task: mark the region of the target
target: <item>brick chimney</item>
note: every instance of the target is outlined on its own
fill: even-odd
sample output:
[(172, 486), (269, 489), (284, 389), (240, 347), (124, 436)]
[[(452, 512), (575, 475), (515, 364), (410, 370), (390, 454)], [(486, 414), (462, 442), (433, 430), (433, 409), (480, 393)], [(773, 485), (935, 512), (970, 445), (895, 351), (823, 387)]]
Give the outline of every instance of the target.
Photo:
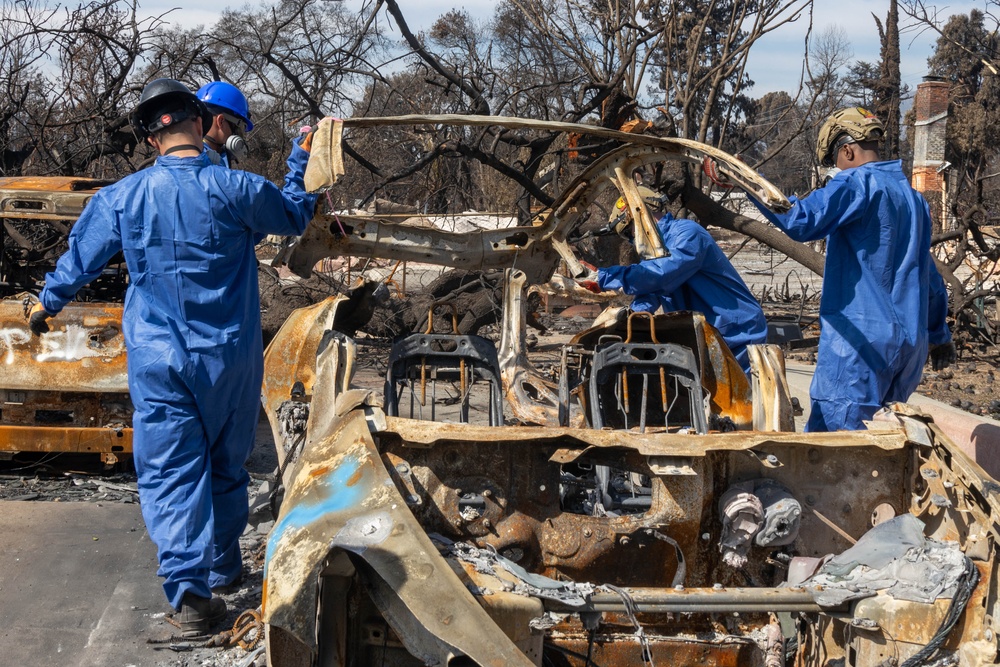
[(932, 215), (935, 220), (935, 227), (939, 229), (945, 217), (946, 187), (946, 164), (945, 156), (946, 134), (950, 84), (941, 77), (927, 75), (917, 87), (914, 103), (915, 120), (913, 165), (911, 181), (914, 189), (921, 192), (930, 204)]

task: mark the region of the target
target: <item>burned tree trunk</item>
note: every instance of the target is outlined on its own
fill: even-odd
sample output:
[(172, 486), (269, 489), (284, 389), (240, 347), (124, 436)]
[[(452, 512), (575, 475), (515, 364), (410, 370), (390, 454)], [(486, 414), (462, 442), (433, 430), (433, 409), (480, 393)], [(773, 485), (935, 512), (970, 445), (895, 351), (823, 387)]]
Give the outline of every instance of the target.
[(794, 241), (778, 229), (738, 214), (723, 207), (693, 185), (688, 185), (683, 192), (684, 205), (697, 215), (702, 224), (710, 224), (751, 237), (786, 255), (822, 277), (824, 271), (825, 257), (804, 244)]

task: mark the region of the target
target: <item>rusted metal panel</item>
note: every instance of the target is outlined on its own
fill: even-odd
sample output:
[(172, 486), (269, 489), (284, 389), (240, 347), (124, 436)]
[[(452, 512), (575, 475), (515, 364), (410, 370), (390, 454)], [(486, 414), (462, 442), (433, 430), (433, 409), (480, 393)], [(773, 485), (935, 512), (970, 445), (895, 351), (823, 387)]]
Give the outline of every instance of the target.
[(103, 393), (5, 390), (0, 387), (0, 425), (82, 427), (108, 427), (119, 428), (131, 425), (133, 408), (128, 394)]
[[(729, 637), (714, 641), (653, 635), (649, 639), (650, 652), (656, 665), (703, 665), (715, 667), (743, 667), (748, 665), (763, 664), (760, 648), (747, 638)], [(631, 667), (648, 664), (644, 659), (642, 647), (624, 627), (619, 635), (599, 634), (595, 636), (593, 644), (584, 636), (561, 638), (558, 646), (574, 654), (562, 653), (566, 658), (566, 663), (572, 667), (586, 667), (586, 655), (591, 654), (591, 664), (603, 667)]]
[(92, 194), (96, 190), (113, 182), (105, 179), (95, 179), (79, 177), (49, 176), (18, 176), (14, 177), (0, 177), (0, 190), (19, 190), (49, 192), (83, 192), (88, 191)]
[(753, 402), (753, 428), (757, 431), (794, 431), (794, 419), (789, 388), (785, 373), (784, 354), (778, 345), (749, 345), (748, 350), (752, 368), (751, 379)]
[[(891, 659), (901, 665), (933, 640), (948, 612), (951, 600), (946, 598), (938, 599), (932, 605), (895, 599), (887, 595), (878, 595), (858, 602), (853, 611), (853, 618), (862, 620), (856, 623), (843, 623), (842, 631), (856, 657), (854, 665), (873, 665), (882, 664)], [(995, 665), (998, 654), (997, 638), (991, 627), (993, 623), (987, 610), (993, 606), (989, 598), (991, 585), (990, 578), (992, 564), (980, 562), (976, 564), (980, 572), (979, 583), (966, 606), (962, 623), (944, 639), (942, 650), (960, 655), (952, 664), (973, 665)]]
[(590, 448), (619, 448), (625, 446), (645, 456), (670, 455), (700, 457), (711, 451), (738, 451), (755, 449), (771, 445), (798, 445), (804, 447), (831, 448), (869, 446), (887, 450), (897, 450), (905, 447), (907, 441), (904, 431), (898, 430), (819, 433), (763, 433), (747, 432), (698, 435), (663, 433), (635, 433), (566, 428), (541, 429), (532, 427), (509, 426), (499, 430), (483, 426), (437, 423), (390, 417), (386, 417), (386, 435), (393, 434), (409, 447), (423, 447), (474, 442), (507, 443), (554, 443), (560, 445), (552, 459), (562, 462), (569, 461)]
[[(675, 568), (672, 549), (641, 534), (647, 527), (666, 531), (686, 553), (691, 581), (708, 576), (719, 556), (703, 540), (702, 508), (709, 503), (716, 476), (726, 470), (734, 481), (764, 476), (800, 489), (808, 512), (817, 511), (843, 524), (855, 536), (862, 535), (873, 507), (888, 501), (901, 512), (904, 505), (905, 437), (901, 432), (804, 434), (729, 433), (704, 436), (509, 427), (500, 430), (387, 418), (378, 438), (389, 465), (395, 468), (411, 508), (426, 529), (456, 540), (475, 539), (499, 551), (517, 553), (545, 575), (634, 586), (654, 585)], [(607, 518), (583, 516), (560, 510), (560, 464), (609, 462), (651, 477), (651, 505), (644, 514)], [(811, 513), (804, 518), (800, 550), (811, 555), (840, 552), (849, 545)], [(490, 498), (471, 521), (462, 515), (459, 497), (470, 493)], [(845, 446), (852, 447), (850, 457), (840, 453)]]
[(108, 462), (113, 462), (118, 454), (132, 452), (132, 406), (128, 395), (127, 358), (121, 327), (122, 305), (116, 304), (71, 303), (57, 316), (49, 320), (50, 331), (37, 337), (30, 332), (23, 303), (4, 299), (0, 304), (0, 406), (0, 451), (98, 453)]
[(338, 305), (347, 299), (342, 296), (334, 296), (308, 307), (296, 310), (291, 313), (265, 351), (262, 401), (265, 411), (270, 421), (275, 442), (280, 444), (277, 448), (279, 464), (283, 463), (287, 449), (280, 445), (284, 439), (279, 423), (275, 416), (280, 405), (290, 398), (290, 393), (296, 382), (301, 382), (304, 390), (303, 402), (308, 403), (312, 400), (313, 386), (316, 380), (316, 355), (325, 331), (330, 327)]
[(732, 420), (737, 429), (749, 429), (752, 425), (752, 393), (749, 380), (738, 363), (719, 332), (705, 321), (704, 315), (700, 313), (690, 313), (699, 340), (704, 342), (695, 348), (696, 354), (701, 354), (702, 385), (709, 394), (711, 403), (711, 411), (721, 417), (727, 417)]
[(49, 320), (50, 332), (37, 336), (31, 334), (22, 302), (5, 300), (0, 302), (0, 365), (4, 370), (0, 384), (3, 389), (12, 390), (128, 393), (127, 360), (124, 339), (121, 332), (122, 305), (118, 304), (70, 303), (57, 316)]
[(844, 534), (856, 540), (871, 528), (871, 517), (876, 508), (886, 503), (898, 514), (906, 512), (909, 496), (905, 491), (910, 474), (908, 448), (886, 449), (865, 444), (864, 432), (842, 432), (846, 442), (856, 435), (855, 446), (849, 449), (821, 447), (815, 434), (799, 434), (799, 444), (773, 443), (755, 448), (758, 458), (732, 452), (715, 465), (727, 467), (730, 481), (741, 481), (764, 477), (796, 491), (796, 497), (802, 505), (801, 525), (798, 537), (793, 544), (797, 555), (816, 557), (840, 553), (853, 544)]
[(75, 221), (96, 190), (113, 182), (104, 180), (58, 177), (13, 177), (0, 179), (0, 218), (9, 218)]
[(0, 425), (0, 451), (97, 453), (103, 454), (132, 453), (132, 429), (127, 427), (115, 428), (99, 428), (20, 426)]
[[(669, 485), (660, 478), (653, 477), (650, 506), (644, 513), (610, 517), (595, 517), (560, 510), (560, 466), (551, 462), (552, 443), (513, 443), (494, 440), (489, 447), (470, 447), (468, 443), (439, 446), (431, 449), (406, 449), (398, 440), (378, 438), (388, 465), (395, 470), (408, 505), (424, 529), (456, 541), (474, 540), (482, 549), (487, 545), (501, 554), (512, 554), (518, 564), (551, 578), (601, 582), (633, 586), (655, 586), (678, 568), (673, 547), (643, 533), (647, 529), (666, 530), (688, 555), (698, 553), (702, 508), (705, 502), (703, 480), (696, 475), (673, 479)], [(463, 512), (464, 499), (471, 495), (485, 499), (476, 513)], [(621, 466), (648, 474), (643, 460), (637, 459)], [(688, 558), (692, 577), (697, 577), (701, 567)], [(704, 469), (694, 462), (697, 472), (704, 474)]]
[(477, 571), (472, 564), (449, 558), (448, 563), (470, 590), (475, 590), (476, 599), (493, 621), (518, 648), (537, 665), (542, 665), (544, 632), (532, 629), (530, 623), (544, 614), (545, 608), (540, 599), (507, 591), (518, 583), (514, 576), (504, 572), (488, 574)]
[[(401, 636), (408, 649), (445, 665), (452, 656), (465, 654), (483, 666), (532, 665), (492, 622), (441, 556), (409, 511), (391, 481), (370, 438), (364, 414), (357, 410), (339, 424), (335, 432), (306, 450), (297, 469), (296, 481), (288, 492), (267, 548), (262, 606), (265, 622), (293, 634), (301, 644), (315, 647), (316, 590), (319, 568), (332, 550), (345, 549), (366, 561), (397, 596), (404, 609), (417, 618), (421, 629), (417, 636)], [(392, 617), (392, 606), (379, 610)]]
[(1000, 487), (995, 479), (990, 477), (975, 460), (953, 442), (943, 430), (935, 424), (931, 423), (927, 425), (934, 434), (934, 443), (937, 456), (942, 463), (947, 462), (947, 466), (953, 473), (955, 481), (960, 482), (963, 486), (977, 489), (981, 500), (979, 509), (983, 512), (987, 512), (994, 523), (1000, 523)]
[[(938, 599), (932, 605), (895, 599), (887, 595), (878, 595), (858, 602), (853, 611), (854, 617), (873, 620), (877, 627), (869, 625), (851, 629), (851, 634), (863, 660), (858, 664), (877, 664), (878, 660), (864, 663), (886, 649), (887, 644), (897, 643), (901, 662), (921, 648), (931, 642), (947, 613), (951, 600), (946, 598)], [(958, 650), (963, 643), (981, 641), (985, 639), (983, 630), (986, 625), (986, 598), (989, 594), (990, 563), (978, 563), (980, 580), (966, 608), (964, 624), (946, 639), (943, 647), (947, 650)], [(988, 655), (983, 655), (990, 665), (998, 653), (995, 637)]]

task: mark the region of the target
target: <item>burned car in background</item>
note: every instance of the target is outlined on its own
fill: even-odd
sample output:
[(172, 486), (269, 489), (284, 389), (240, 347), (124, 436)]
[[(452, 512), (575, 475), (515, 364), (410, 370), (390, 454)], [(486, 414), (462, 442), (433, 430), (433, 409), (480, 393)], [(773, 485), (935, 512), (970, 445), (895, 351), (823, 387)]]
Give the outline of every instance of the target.
[(269, 664), (278, 666), (337, 665), (870, 665), (983, 665), (996, 663), (998, 486), (927, 417), (903, 404), (881, 413), (866, 432), (794, 433), (781, 351), (769, 346), (751, 347), (752, 376), (746, 377), (715, 330), (698, 313), (646, 314), (612, 309), (562, 347), (555, 368), (545, 373), (529, 361), (524, 341), (525, 295), (531, 284), (549, 280), (561, 259), (572, 276), (581, 268), (566, 239), (585, 209), (610, 186), (628, 200), (643, 256), (661, 253), (652, 220), (631, 179), (632, 167), (658, 161), (716, 159), (727, 174), (773, 207), (784, 199), (735, 159), (694, 143), (645, 137), (640, 145), (626, 143), (593, 164), (529, 227), (460, 236), (383, 221), (319, 215), (284, 261), (304, 273), (322, 256), (344, 254), (418, 259), (450, 266), (507, 267), (499, 350), (490, 340), (458, 333), (448, 304), (438, 304), (428, 315), (428, 327), (394, 342), (381, 389), (356, 385), (357, 342), (336, 330), (346, 300), (336, 297), (293, 313), (266, 351), (263, 401), (278, 447), (284, 494), (267, 547), (262, 605)]
[(121, 455), (131, 452), (131, 403), (128, 394), (125, 345), (121, 330), (122, 304), (129, 279), (121, 256), (112, 260), (102, 275), (81, 291), (80, 301), (69, 304), (51, 323), (51, 332), (33, 337), (28, 327), (27, 313), (47, 274), (67, 247), (67, 235), (93, 193), (110, 182), (92, 179), (57, 177), (0, 178), (0, 358), (4, 370), (0, 378), (0, 455), (12, 456), (15, 452), (70, 452), (99, 454), (106, 463), (115, 463)]

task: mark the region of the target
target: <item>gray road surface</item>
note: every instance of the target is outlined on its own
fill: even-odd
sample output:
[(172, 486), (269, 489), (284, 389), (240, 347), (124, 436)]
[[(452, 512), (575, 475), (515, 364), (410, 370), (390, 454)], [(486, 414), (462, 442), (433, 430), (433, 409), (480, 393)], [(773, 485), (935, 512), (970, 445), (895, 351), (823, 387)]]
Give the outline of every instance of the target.
[(0, 512), (0, 564), (0, 660), (3, 664), (25, 666), (80, 666), (147, 665), (156, 663), (160, 656), (146, 640), (166, 638), (173, 634), (173, 628), (162, 619), (168, 606), (158, 582), (155, 550), (146, 533), (137, 504), (53, 503), (5, 501)]

